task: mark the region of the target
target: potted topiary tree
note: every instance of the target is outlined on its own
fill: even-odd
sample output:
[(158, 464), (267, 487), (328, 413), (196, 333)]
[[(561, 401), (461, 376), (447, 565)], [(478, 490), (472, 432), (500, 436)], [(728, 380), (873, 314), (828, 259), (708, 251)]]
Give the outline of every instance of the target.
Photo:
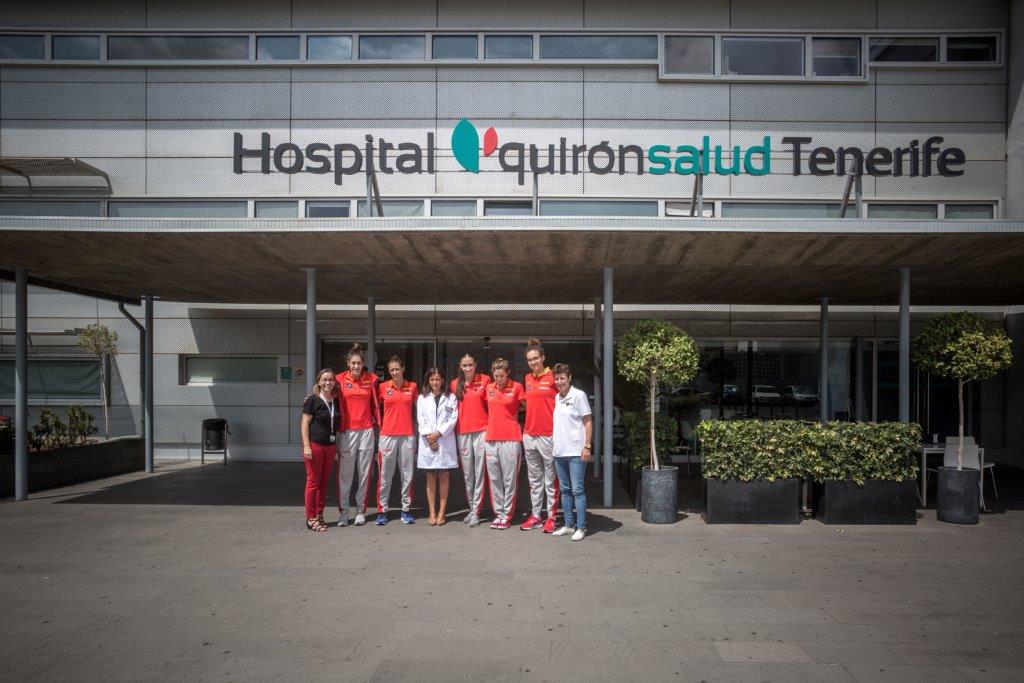
[(681, 384), (689, 381), (697, 374), (699, 367), (699, 350), (692, 338), (677, 326), (664, 320), (646, 320), (638, 322), (620, 341), (617, 350), (617, 368), (621, 376), (629, 381), (643, 383), (647, 389), (649, 424), (649, 465), (643, 469), (641, 476), (642, 520), (651, 523), (673, 523), (676, 519), (678, 492), (678, 472), (675, 466), (661, 466), (657, 449), (655, 408), (659, 383)]
[(957, 452), (957, 468), (941, 467), (938, 474), (937, 515), (939, 520), (954, 523), (973, 524), (978, 522), (980, 502), (980, 470), (963, 467), (964, 426), (964, 412), (963, 389), (969, 382), (989, 378), (1012, 365), (1012, 342), (1005, 332), (977, 314), (968, 312), (953, 312), (939, 315), (929, 320), (913, 342), (913, 357), (918, 367), (934, 375), (955, 379), (957, 383), (959, 410), (959, 436)]
[(101, 374), (100, 382), (101, 392), (101, 400), (104, 411), (104, 428), (106, 437), (111, 438), (111, 428), (107, 392), (107, 380), (111, 355), (116, 355), (118, 337), (117, 332), (112, 330), (101, 324), (93, 324), (87, 326), (80, 334), (78, 344), (83, 350), (99, 359)]

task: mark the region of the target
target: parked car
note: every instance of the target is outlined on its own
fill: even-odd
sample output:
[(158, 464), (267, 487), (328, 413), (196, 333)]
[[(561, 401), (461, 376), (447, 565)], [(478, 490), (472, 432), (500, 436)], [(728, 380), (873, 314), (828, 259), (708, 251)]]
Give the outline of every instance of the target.
[(787, 386), (783, 389), (782, 396), (782, 402), (787, 405), (805, 406), (817, 404), (818, 396), (814, 390), (807, 386), (794, 385), (792, 386)]
[(781, 395), (775, 387), (770, 385), (755, 385), (752, 396), (753, 403), (763, 405), (777, 405), (781, 404)]
[(683, 385), (674, 388), (665, 396), (670, 402), (680, 406), (691, 407), (696, 404), (710, 402), (711, 398), (710, 392), (700, 391), (689, 385)]
[(720, 390), (716, 388), (713, 394), (713, 398), (714, 402), (727, 406), (733, 406), (742, 404), (743, 400), (743, 396), (738, 386), (734, 384), (725, 384)]

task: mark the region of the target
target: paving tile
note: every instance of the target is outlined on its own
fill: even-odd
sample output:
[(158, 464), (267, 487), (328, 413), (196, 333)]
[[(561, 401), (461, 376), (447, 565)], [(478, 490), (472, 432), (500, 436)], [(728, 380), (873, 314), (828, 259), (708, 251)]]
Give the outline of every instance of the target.
[(719, 641), (714, 644), (723, 662), (812, 662), (811, 658), (798, 645), (791, 643), (763, 641)]
[(814, 662), (821, 664), (871, 663), (876, 664), (899, 664), (905, 662), (884, 644), (878, 643), (852, 642), (798, 642), (799, 647), (810, 656)]
[(856, 680), (865, 683), (885, 682), (902, 683), (935, 683), (960, 682), (969, 680), (966, 675), (954, 667), (942, 666), (886, 665), (854, 664), (846, 664), (845, 668)]

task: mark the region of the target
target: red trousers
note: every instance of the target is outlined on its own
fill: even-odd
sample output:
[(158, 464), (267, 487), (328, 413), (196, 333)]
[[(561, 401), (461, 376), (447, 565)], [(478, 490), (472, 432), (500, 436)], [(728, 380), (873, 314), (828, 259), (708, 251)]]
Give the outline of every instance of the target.
[(311, 441), (312, 458), (303, 458), (306, 470), (305, 504), (306, 518), (311, 519), (322, 516), (325, 508), (325, 496), (332, 471), (332, 467), (338, 449), (335, 444), (322, 445)]

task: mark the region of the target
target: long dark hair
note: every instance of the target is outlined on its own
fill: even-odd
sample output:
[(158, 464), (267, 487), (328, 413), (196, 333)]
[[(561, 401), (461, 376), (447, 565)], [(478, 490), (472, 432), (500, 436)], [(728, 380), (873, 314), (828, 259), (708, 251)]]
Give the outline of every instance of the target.
[(450, 395), (450, 390), (443, 370), (437, 366), (431, 366), (425, 373), (421, 389), (421, 395), (426, 396), (432, 394), (429, 384), (430, 378), (435, 374), (440, 376), (442, 381), (442, 388), (441, 395), (446, 396)]
[[(461, 402), (464, 397), (464, 389), (466, 381), (465, 373), (461, 371), (460, 367), (459, 378), (456, 386), (455, 395), (457, 400)], [(468, 352), (460, 357), (460, 366), (463, 359), (470, 358), (476, 365), (476, 358), (470, 353)]]

